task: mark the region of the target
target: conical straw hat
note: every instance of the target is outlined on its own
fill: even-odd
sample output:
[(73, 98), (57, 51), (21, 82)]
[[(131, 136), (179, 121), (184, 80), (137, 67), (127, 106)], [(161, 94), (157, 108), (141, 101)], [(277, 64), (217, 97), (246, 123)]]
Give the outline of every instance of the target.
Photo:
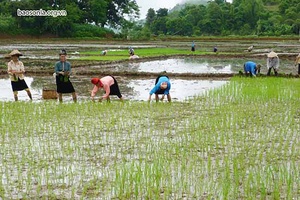
[(272, 58), (277, 56), (277, 54), (273, 51), (271, 51), (268, 55), (269, 58)]
[(12, 56), (14, 55), (21, 56), (23, 55), (17, 50), (14, 50), (8, 55)]

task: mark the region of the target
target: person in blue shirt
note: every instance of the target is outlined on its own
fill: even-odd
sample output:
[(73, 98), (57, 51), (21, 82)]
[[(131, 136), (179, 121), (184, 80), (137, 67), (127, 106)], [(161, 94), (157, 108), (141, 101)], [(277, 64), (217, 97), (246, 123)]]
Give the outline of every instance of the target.
[(155, 94), (155, 99), (157, 103), (159, 100), (159, 94), (162, 94), (162, 96), (160, 100), (163, 101), (166, 94), (167, 96), (168, 102), (171, 102), (171, 98), (170, 93), (171, 84), (168, 76), (164, 75), (161, 75), (156, 78), (155, 85), (152, 89), (149, 94), (149, 98), (148, 100), (150, 103), (152, 94)]
[(248, 75), (253, 76), (255, 77), (257, 73), (261, 73), (260, 72), (261, 65), (251, 61), (247, 61), (244, 65), (244, 71), (247, 77)]
[(75, 92), (75, 90), (70, 80), (71, 68), (71, 64), (66, 60), (66, 56), (67, 56), (66, 50), (63, 49), (59, 54), (60, 61), (56, 62), (55, 67), (55, 73), (54, 73), (56, 77), (57, 92), (58, 94), (59, 102), (62, 102), (62, 94), (65, 93), (71, 93), (74, 102), (77, 102), (77, 96)]
[(195, 43), (196, 42), (192, 41), (191, 50), (193, 52), (195, 52)]

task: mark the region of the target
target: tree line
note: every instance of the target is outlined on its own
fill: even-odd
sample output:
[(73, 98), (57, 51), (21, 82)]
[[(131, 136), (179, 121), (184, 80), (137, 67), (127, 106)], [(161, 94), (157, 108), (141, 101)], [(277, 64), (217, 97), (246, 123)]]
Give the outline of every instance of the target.
[[(300, 20), (299, 16), (300, 4), (300, 0), (235, 0), (231, 3), (226, 2), (226, 0), (211, 0), (204, 4), (197, 5), (193, 4), (187, 4), (181, 9), (175, 9), (169, 10), (165, 8), (161, 8), (155, 11), (152, 7), (148, 10), (145, 22), (138, 21), (139, 8), (135, 0), (45, 0), (41, 1), (29, 0), (21, 0), (17, 1), (7, 0), (2, 0), (0, 3), (0, 33), (4, 33), (12, 35), (24, 34), (33, 35), (43, 35), (48, 34), (63, 37), (125, 37), (129, 36), (134, 39), (148, 39), (152, 36), (162, 35), (195, 36), (204, 36), (252, 35), (263, 36), (296, 35), (300, 34)], [(67, 17), (23, 17), (17, 16), (16, 9), (33, 10), (41, 9), (48, 10), (58, 9), (67, 11)], [(119, 30), (117, 34), (110, 29), (112, 28)]]
[[(42, 0), (38, 1), (34, 0), (0, 0), (0, 33), (4, 33), (12, 35), (24, 34), (33, 35), (43, 35), (48, 34), (61, 37), (103, 37), (108, 34), (113, 36), (113, 32), (109, 29), (104, 27), (111, 27), (116, 28), (121, 27), (129, 21), (138, 18), (139, 14), (139, 10), (138, 6), (134, 0)], [(67, 12), (67, 16), (62, 17), (42, 16), (18, 16), (17, 9), (24, 11), (25, 10), (38, 10), (42, 9), (46, 11), (51, 10), (64, 10)]]
[(146, 33), (157, 35), (170, 35), (193, 36), (203, 36), (201, 35), (214, 36), (243, 35), (274, 36), (287, 35), (295, 35), (300, 34), (300, 20), (299, 16), (300, 4), (300, 0), (235, 0), (231, 3), (229, 3), (224, 0), (217, 0), (213, 1), (209, 1), (206, 5), (188, 5), (180, 10), (175, 10), (171, 12), (163, 8), (156, 11), (153, 9), (149, 9), (147, 13), (145, 27), (135, 27), (135, 29), (142, 32), (138, 34)]

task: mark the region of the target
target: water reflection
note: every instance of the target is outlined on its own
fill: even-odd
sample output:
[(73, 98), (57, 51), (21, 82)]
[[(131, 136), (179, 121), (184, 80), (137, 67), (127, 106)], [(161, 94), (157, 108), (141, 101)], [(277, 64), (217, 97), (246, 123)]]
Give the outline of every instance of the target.
[[(10, 79), (8, 78), (6, 79), (0, 79), (0, 92), (1, 90), (0, 97), (0, 101), (14, 101), (14, 97), (11, 85)], [(28, 86), (31, 90), (32, 95), (33, 99), (40, 99), (42, 94), (42, 89), (40, 90), (32, 89), (31, 86), (34, 79), (35, 78), (29, 77), (25, 77), (25, 80)], [(26, 91), (19, 91), (18, 94), (19, 100), (24, 101), (29, 101), (28, 95), (27, 95)]]
[[(173, 101), (182, 101), (186, 99), (194, 96), (203, 94), (205, 91), (219, 87), (227, 83), (227, 81), (221, 80), (199, 80), (195, 79), (191, 80), (177, 78), (175, 79), (171, 79), (172, 86), (170, 91)], [(125, 99), (132, 100), (137, 100), (146, 101), (148, 98), (149, 92), (154, 85), (155, 79), (139, 79), (128, 77), (115, 77), (119, 84), (121, 92)], [(43, 89), (56, 89), (54, 78), (50, 76), (48, 77), (26, 77), (25, 80), (31, 90), (33, 97), (33, 101), (42, 101), (42, 93)], [(90, 82), (90, 77), (80, 76), (75, 76), (71, 78), (71, 79), (78, 95), (78, 101), (84, 101), (90, 99), (90, 92), (94, 86)], [(10, 82), (8, 78), (1, 77), (0, 80), (0, 101), (12, 101), (14, 100)], [(26, 91), (19, 91), (19, 100), (24, 101), (29, 101)], [(68, 102), (72, 102), (71, 94), (64, 94), (63, 97), (64, 101)], [(115, 96), (112, 96), (112, 99), (119, 99)], [(99, 96), (103, 94), (101, 93), (96, 95)]]
[[(170, 92), (172, 99), (173, 100), (177, 100), (181, 101), (190, 98), (194, 96), (200, 95), (209, 90), (212, 89), (219, 87), (227, 83), (227, 81), (207, 80), (191, 80), (175, 79), (171, 79), (171, 88)], [(154, 84), (154, 80), (133, 80), (129, 82), (129, 87), (132, 87), (132, 92), (128, 94), (130, 98), (130, 99), (139, 100), (146, 100), (149, 95), (149, 91), (153, 88)]]
[(129, 65), (129, 69), (140, 72), (149, 72), (156, 73), (166, 71), (164, 72), (171, 73), (232, 73), (235, 71), (232, 71), (230, 63), (226, 63), (222, 62), (218, 63), (213, 63), (205, 61), (201, 61), (197, 59), (168, 59), (164, 60), (152, 61), (147, 62), (137, 63), (130, 63)]

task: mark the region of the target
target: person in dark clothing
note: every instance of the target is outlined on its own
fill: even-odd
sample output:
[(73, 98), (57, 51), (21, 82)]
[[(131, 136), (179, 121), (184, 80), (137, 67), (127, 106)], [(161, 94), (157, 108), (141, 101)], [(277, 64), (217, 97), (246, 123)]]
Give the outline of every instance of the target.
[(71, 64), (67, 61), (66, 60), (67, 53), (64, 49), (59, 53), (60, 61), (56, 62), (55, 66), (55, 70), (56, 80), (57, 90), (59, 101), (60, 102), (62, 102), (62, 94), (65, 93), (71, 93), (74, 102), (77, 102), (77, 96), (75, 92), (75, 90), (70, 80), (71, 68)]

